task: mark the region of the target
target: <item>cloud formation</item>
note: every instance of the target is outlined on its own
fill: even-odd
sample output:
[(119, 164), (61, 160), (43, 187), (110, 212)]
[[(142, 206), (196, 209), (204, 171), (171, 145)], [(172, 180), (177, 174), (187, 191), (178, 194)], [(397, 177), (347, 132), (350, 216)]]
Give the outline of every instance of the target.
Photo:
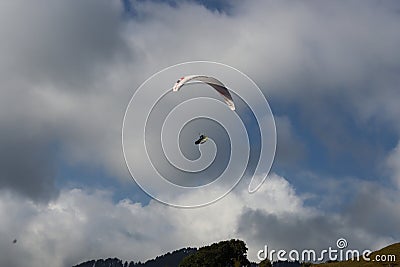
[[(2, 77), (1, 108), (1, 122), (9, 133), (2, 141), (2, 146), (11, 143), (16, 144), (13, 150), (26, 165), (34, 166), (25, 177), (18, 174), (2, 175), (2, 187), (10, 187), (9, 179), (22, 180), (11, 187), (19, 192), (28, 192), (23, 184), (44, 179), (41, 183), (49, 186), (27, 195), (33, 198), (48, 199), (53, 175), (43, 175), (57, 168), (56, 157), (71, 163), (83, 163), (102, 168), (125, 181), (127, 175), (122, 159), (119, 142), (120, 128), (124, 109), (134, 89), (149, 75), (171, 64), (196, 59), (219, 61), (239, 68), (257, 81), (270, 101), (273, 109), (285, 116), (286, 111), (293, 109), (298, 111), (299, 122), (330, 153), (340, 157), (345, 154), (359, 162), (357, 166), (372, 165), (380, 160), (371, 152), (383, 149), (381, 144), (374, 145), (365, 137), (355, 136), (349, 125), (356, 125), (359, 129), (385, 125), (387, 131), (397, 131), (399, 109), (396, 100), (399, 63), (397, 48), (400, 42), (400, 34), (397, 26), (398, 18), (396, 1), (379, 4), (375, 1), (368, 1), (360, 7), (353, 2), (348, 3), (336, 2), (328, 6), (312, 3), (299, 2), (289, 8), (287, 2), (278, 3), (259, 1), (248, 3), (235, 2), (228, 13), (211, 11), (198, 3), (184, 2), (173, 5), (149, 1), (131, 3), (135, 11), (132, 18), (124, 17), (121, 2), (91, 1), (86, 3), (46, 2), (31, 4), (15, 1), (1, 4), (2, 20), (0, 32), (4, 37), (0, 49), (4, 56), (0, 67)], [(24, 139), (29, 139), (30, 146), (40, 147), (41, 163), (30, 162), (34, 158), (23, 152)], [(13, 173), (12, 167), (2, 166), (9, 173)], [(282, 156), (281, 161), (294, 159)], [(35, 134), (28, 138), (25, 133)], [(8, 157), (5, 151), (2, 157)]]
[[(67, 266), (92, 258), (117, 256), (124, 259), (143, 260), (179, 247), (204, 245), (224, 238), (241, 237), (247, 241), (253, 253), (266, 244), (278, 247), (298, 246), (325, 247), (332, 244), (339, 236), (348, 238), (351, 245), (375, 248), (398, 240), (399, 211), (398, 190), (382, 188), (389, 169), (393, 184), (399, 184), (399, 158), (398, 151), (400, 107), (398, 103), (400, 28), (399, 4), (395, 1), (333, 2), (328, 3), (275, 1), (233, 2), (228, 12), (212, 10), (192, 2), (180, 2), (170, 5), (156, 1), (132, 1), (132, 14), (124, 14), (122, 3), (115, 1), (42, 1), (31, 2), (13, 1), (0, 3), (0, 55), (0, 122), (1, 126), (0, 147), (0, 232), (5, 238), (0, 241), (0, 264), (8, 266)], [(312, 173), (306, 181), (298, 182), (311, 171), (307, 169), (285, 179), (273, 174), (258, 194), (249, 195), (239, 188), (219, 202), (211, 206), (196, 210), (172, 209), (154, 202), (146, 206), (126, 199), (114, 204), (110, 192), (60, 189), (55, 186), (60, 165), (84, 166), (99, 169), (123, 181), (130, 181), (123, 161), (120, 140), (122, 118), (127, 104), (135, 89), (150, 75), (169, 65), (197, 59), (223, 62), (238, 68), (256, 81), (270, 102), (273, 112), (278, 113), (278, 172), (299, 161), (316, 160), (306, 165), (308, 169), (320, 164), (335, 169), (346, 169), (345, 162), (361, 173), (364, 169), (373, 174), (366, 182), (362, 176), (345, 179), (332, 174), (329, 178)], [(383, 164), (386, 171), (376, 172)], [(385, 219), (385, 227), (376, 218)]]
[(386, 162), (387, 164), (386, 165), (389, 169), (390, 174), (393, 181), (399, 189), (400, 187), (400, 142), (392, 151), (387, 158)]
[[(147, 206), (124, 199), (114, 204), (109, 191), (87, 191), (76, 189), (62, 191), (58, 198), (47, 204), (37, 204), (11, 194), (3, 194), (0, 198), (0, 214), (3, 219), (0, 224), (0, 231), (3, 237), (0, 242), (1, 251), (0, 264), (10, 266), (45, 266), (66, 267), (90, 259), (110, 257), (118, 257), (125, 260), (142, 261), (181, 247), (206, 245), (219, 240), (240, 237), (249, 244), (249, 258), (256, 260), (256, 253), (266, 245), (275, 249), (301, 249), (306, 248), (321, 249), (333, 246), (339, 237), (347, 238), (351, 248), (374, 249), (393, 242), (398, 235), (397, 226), (400, 221), (398, 199), (384, 200), (385, 189), (379, 188), (371, 199), (368, 189), (354, 193), (358, 196), (345, 214), (329, 213), (304, 205), (305, 197), (297, 194), (292, 186), (282, 177), (272, 174), (257, 195), (249, 195), (245, 187), (238, 187), (234, 192), (213, 205), (197, 209), (175, 209), (153, 201)], [(383, 230), (381, 222), (368, 216), (374, 217), (378, 213), (391, 223)], [(358, 206), (368, 204), (368, 212)], [(16, 244), (12, 242), (14, 238), (18, 240)]]

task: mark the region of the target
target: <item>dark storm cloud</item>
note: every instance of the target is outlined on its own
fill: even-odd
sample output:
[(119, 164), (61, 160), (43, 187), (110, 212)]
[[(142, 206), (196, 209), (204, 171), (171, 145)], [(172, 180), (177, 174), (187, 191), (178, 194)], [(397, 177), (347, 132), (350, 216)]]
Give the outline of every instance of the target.
[(398, 191), (390, 189), (384, 190), (373, 184), (368, 183), (360, 186), (360, 190), (356, 195), (354, 200), (344, 209), (344, 216), (347, 220), (346, 223), (356, 228), (364, 229), (367, 233), (373, 233), (377, 235), (387, 235), (394, 239), (398, 238), (400, 235), (400, 230), (398, 226), (400, 225), (400, 202), (398, 196)]
[[(73, 2), (65, 1), (38, 1), (32, 4), (20, 1), (0, 3), (0, 15), (1, 19), (0, 34), (2, 41), (0, 45), (1, 60), (0, 65), (1, 88), (0, 95), (0, 124), (2, 129), (0, 139), (0, 189), (8, 189), (36, 200), (47, 200), (58, 193), (54, 181), (60, 157), (59, 151), (74, 148), (64, 142), (69, 138), (73, 140), (84, 127), (90, 127), (88, 121), (84, 126), (70, 118), (73, 113), (82, 115), (87, 112), (76, 104), (85, 99), (84, 91), (97, 91), (96, 81), (104, 72), (105, 62), (110, 63), (117, 58), (129, 58), (128, 51), (122, 36), (121, 11), (119, 2), (97, 1)], [(77, 138), (72, 144), (83, 139)]]
[(0, 49), (4, 55), (0, 67), (5, 79), (20, 79), (35, 83), (51, 83), (59, 86), (63, 83), (74, 86), (79, 86), (75, 89), (82, 89), (82, 82), (87, 82), (94, 78), (97, 71), (101, 71), (105, 63), (113, 60), (117, 55), (127, 51), (121, 36), (122, 26), (120, 18), (121, 8), (117, 1), (113, 3), (105, 1), (86, 1), (81, 3), (65, 1), (40, 1), (33, 3), (26, 3), (22, 1), (14, 1), (10, 3), (3, 3), (1, 8), (2, 24), (0, 28), (0, 34), (3, 40), (0, 45)]
[(293, 127), (288, 117), (281, 117), (275, 116), (276, 129), (278, 138), (277, 137), (277, 141), (276, 152), (274, 162), (274, 166), (280, 168), (288, 168), (299, 167), (302, 161), (306, 156), (306, 152), (304, 144), (294, 131)]
[(386, 165), (385, 163), (384, 168), (389, 168), (385, 171), (388, 172), (394, 182), (397, 186), (397, 188), (400, 188), (400, 143), (398, 143), (396, 147), (393, 149), (389, 155), (386, 160)]
[(55, 164), (55, 159), (50, 151), (56, 148), (51, 148), (51, 143), (43, 136), (39, 137), (33, 136), (28, 132), (22, 133), (18, 131), (3, 131), (0, 138), (0, 189), (8, 188), (21, 194), (38, 201), (47, 200), (55, 195), (57, 191), (54, 186)]

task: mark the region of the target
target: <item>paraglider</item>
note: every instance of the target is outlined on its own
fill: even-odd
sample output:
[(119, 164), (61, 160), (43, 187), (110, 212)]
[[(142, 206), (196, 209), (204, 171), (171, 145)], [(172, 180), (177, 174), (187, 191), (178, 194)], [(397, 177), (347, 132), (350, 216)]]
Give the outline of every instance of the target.
[(203, 135), (200, 135), (199, 139), (195, 141), (195, 143), (196, 145), (203, 144), (208, 140), (208, 137), (207, 136), (202, 134)]
[(209, 85), (215, 89), (224, 99), (225, 103), (228, 105), (231, 110), (235, 110), (235, 106), (231, 95), (229, 91), (222, 82), (215, 78), (203, 75), (189, 75), (181, 78), (177, 81), (173, 87), (173, 91), (176, 92), (185, 84), (190, 81), (198, 81), (203, 82)]

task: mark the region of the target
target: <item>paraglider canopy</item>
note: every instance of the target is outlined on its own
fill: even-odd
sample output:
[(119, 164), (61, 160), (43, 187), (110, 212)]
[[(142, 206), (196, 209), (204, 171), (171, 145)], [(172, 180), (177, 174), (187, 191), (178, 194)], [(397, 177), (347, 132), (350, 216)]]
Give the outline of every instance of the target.
[(203, 75), (188, 75), (190, 76), (185, 76), (181, 78), (177, 81), (173, 87), (173, 91), (175, 92), (179, 90), (183, 85), (192, 80), (197, 81), (203, 82), (209, 85), (215, 89), (224, 99), (225, 103), (228, 105), (231, 110), (235, 110), (235, 106), (231, 95), (229, 91), (222, 82), (215, 78)]

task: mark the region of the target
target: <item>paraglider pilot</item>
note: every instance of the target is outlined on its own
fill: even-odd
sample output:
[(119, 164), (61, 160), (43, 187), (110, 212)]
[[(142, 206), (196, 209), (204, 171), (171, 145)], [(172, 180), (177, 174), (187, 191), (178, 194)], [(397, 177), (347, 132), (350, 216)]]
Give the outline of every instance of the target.
[(195, 141), (195, 143), (196, 145), (203, 144), (208, 140), (208, 137), (202, 134), (203, 135), (200, 135), (199, 139)]

